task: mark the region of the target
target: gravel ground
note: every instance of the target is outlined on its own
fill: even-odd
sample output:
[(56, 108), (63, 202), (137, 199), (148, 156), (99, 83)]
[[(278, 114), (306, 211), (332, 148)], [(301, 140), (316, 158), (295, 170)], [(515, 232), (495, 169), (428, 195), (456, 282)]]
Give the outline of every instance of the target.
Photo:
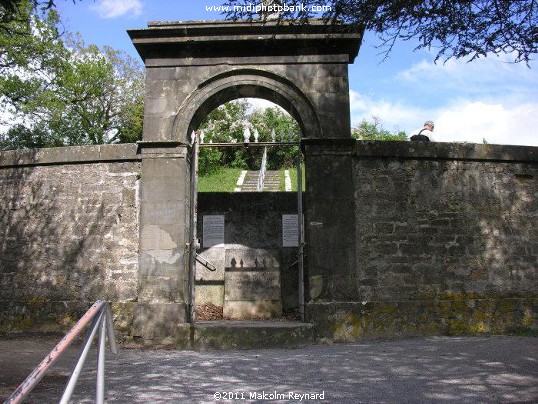
[[(311, 346), (299, 349), (280, 349), (200, 352), (167, 350), (121, 349), (116, 356), (107, 351), (106, 392), (107, 402), (124, 403), (295, 402), (374, 403), (475, 403), (538, 402), (538, 337), (522, 337), (492, 336), (488, 337), (444, 337)], [(0, 397), (4, 400), (46, 355), (58, 340), (47, 338), (18, 338), (14, 339), (0, 339)], [(40, 383), (28, 398), (27, 403), (51, 403), (58, 402), (80, 347), (73, 347)], [(73, 403), (94, 403), (95, 391), (95, 350), (93, 350), (75, 392)]]

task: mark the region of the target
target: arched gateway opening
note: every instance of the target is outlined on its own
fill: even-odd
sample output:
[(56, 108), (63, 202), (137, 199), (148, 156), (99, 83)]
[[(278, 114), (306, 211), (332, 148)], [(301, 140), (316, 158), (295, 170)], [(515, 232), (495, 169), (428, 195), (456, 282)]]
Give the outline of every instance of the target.
[[(196, 142), (191, 151), (192, 179), (191, 183), (192, 217), (197, 219), (197, 225), (191, 227), (193, 241), (197, 239), (197, 252), (190, 251), (191, 321), (199, 325), (206, 321), (238, 320), (261, 321), (296, 321), (304, 319), (304, 274), (302, 218), (302, 156), (300, 152), (300, 124), (274, 103), (260, 103), (260, 99), (250, 98), (224, 104), (210, 113), (199, 126), (193, 126)], [(193, 176), (198, 172), (198, 180)]]
[[(145, 64), (147, 88), (143, 140), (140, 144), (142, 159), (139, 265), (139, 298), (134, 315), (134, 333), (147, 340), (173, 340), (179, 345), (189, 345), (184, 340), (193, 342), (192, 309), (193, 280), (190, 274), (193, 229), (192, 152), (196, 145), (190, 141), (191, 134), (210, 111), (225, 102), (242, 97), (256, 97), (272, 101), (290, 113), (298, 121), (302, 135), (301, 145), (305, 154), (308, 198), (305, 231), (308, 248), (307, 299), (345, 299), (354, 273), (353, 257), (353, 203), (349, 190), (326, 187), (328, 179), (350, 174), (349, 157), (332, 159), (329, 165), (316, 146), (317, 139), (350, 139), (348, 65), (357, 55), (362, 35), (355, 33), (331, 33), (326, 25), (317, 22), (305, 26), (256, 22), (204, 22), (150, 22), (148, 29), (128, 31)], [(343, 220), (337, 227), (334, 222), (335, 209)]]
[(321, 131), (319, 121), (314, 108), (305, 95), (289, 80), (284, 77), (259, 69), (233, 69), (209, 79), (199, 85), (196, 91), (187, 98), (182, 106), (183, 114), (177, 115), (173, 125), (174, 131), (173, 137), (180, 139), (184, 136), (188, 136), (197, 129), (201, 121), (213, 109), (229, 101), (245, 97), (265, 99), (278, 105), (288, 112), (299, 123), (302, 133), (309, 137), (316, 138), (320, 137)]

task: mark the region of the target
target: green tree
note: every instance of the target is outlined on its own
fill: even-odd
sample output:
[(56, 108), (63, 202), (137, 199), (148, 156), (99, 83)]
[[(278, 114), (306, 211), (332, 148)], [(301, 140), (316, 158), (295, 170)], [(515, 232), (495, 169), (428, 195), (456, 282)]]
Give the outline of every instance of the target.
[[(223, 143), (242, 142), (244, 126), (247, 112), (249, 106), (247, 100), (236, 100), (223, 104), (209, 113), (199, 126), (198, 130), (204, 134), (204, 142)], [(229, 167), (244, 168), (247, 164), (236, 154), (237, 150), (228, 148), (224, 149), (212, 148), (201, 148), (199, 156), (199, 174), (203, 176), (217, 172), (223, 167)]]
[[(418, 40), (418, 48), (434, 49), (437, 53), (437, 59), (468, 58), (473, 59), (491, 54), (513, 54), (515, 62), (529, 62), (537, 51), (538, 41), (538, 5), (536, 0), (519, 0), (515, 1), (501, 0), (374, 0), (266, 0), (259, 3), (274, 3), (288, 6), (281, 10), (279, 18), (295, 22), (304, 23), (315, 17), (320, 17), (327, 23), (337, 28), (345, 23), (358, 32), (366, 30), (376, 33), (380, 37), (388, 55), (396, 40)], [(229, 7), (227, 17), (231, 19), (259, 18), (259, 13), (249, 0), (227, 0), (225, 4)]]
[(352, 129), (352, 137), (359, 140), (369, 140), (392, 141), (400, 141), (407, 140), (407, 136), (405, 132), (401, 131), (395, 133), (387, 130), (383, 128), (383, 124), (381, 120), (376, 117), (372, 117), (372, 122), (369, 122), (363, 119), (359, 125)]
[[(33, 10), (46, 11), (56, 6), (56, 0), (0, 0), (0, 29), (6, 29), (5, 25), (16, 20), (21, 20), (20, 10), (29, 6)], [(74, 4), (78, 0), (72, 0)]]
[(248, 101), (244, 99), (240, 99), (228, 102), (211, 111), (201, 123), (198, 129), (204, 132), (206, 142), (222, 143), (243, 142), (243, 133), (245, 125), (247, 122), (247, 114), (249, 107)]
[[(1, 148), (40, 147), (109, 143), (114, 142), (132, 142), (141, 138), (143, 114), (144, 80), (141, 66), (127, 55), (107, 47), (100, 49), (94, 45), (86, 46), (79, 38), (73, 37), (64, 42), (59, 35), (59, 18), (53, 9), (39, 19), (28, 2), (26, 9), (19, 8), (17, 12), (30, 14), (27, 35), (14, 35), (0, 32), (0, 104), (3, 110), (12, 112), (7, 118), (11, 122), (3, 122), (4, 126), (11, 123), (1, 139)], [(15, 30), (25, 30), (24, 17), (11, 22)]]
[(0, 67), (4, 76), (7, 68), (17, 68), (34, 73), (51, 69), (57, 64), (57, 58), (65, 56), (63, 43), (59, 39), (60, 35), (58, 25), (60, 20), (58, 14), (53, 11), (46, 13), (40, 18), (35, 14), (31, 3), (27, 0), (20, 3), (16, 10), (16, 18), (1, 25), (4, 29), (0, 31)]
[[(199, 130), (204, 132), (204, 142), (223, 143), (244, 143), (244, 130), (248, 128), (251, 134), (251, 142), (254, 141), (254, 131), (258, 132), (258, 141), (263, 142), (271, 141), (272, 131), (275, 130), (275, 135), (279, 140), (281, 131), (285, 136), (285, 141), (289, 140), (289, 132), (293, 133), (297, 140), (300, 135), (298, 124), (290, 115), (275, 107), (257, 110), (249, 114), (251, 107), (247, 100), (241, 99), (225, 103), (211, 112), (200, 125)], [(232, 148), (228, 147), (223, 149), (211, 148), (202, 148), (200, 152), (199, 173), (203, 175), (215, 172), (221, 167), (229, 167), (256, 170), (260, 168), (263, 148), (249, 147)], [(270, 147), (267, 152), (268, 169), (274, 169), (294, 166), (299, 147)]]
[[(257, 129), (260, 134), (260, 141), (271, 141), (272, 132), (274, 129), (278, 142), (281, 136), (283, 134), (286, 141), (289, 141), (289, 135), (293, 133), (293, 140), (298, 141), (301, 137), (299, 125), (293, 117), (279, 108), (275, 107), (254, 111), (249, 117), (249, 121), (253, 127)], [(268, 149), (267, 161), (268, 169), (272, 170), (276, 169), (293, 167), (296, 163), (296, 156), (300, 149), (296, 146), (288, 146), (284, 147), (272, 147)]]

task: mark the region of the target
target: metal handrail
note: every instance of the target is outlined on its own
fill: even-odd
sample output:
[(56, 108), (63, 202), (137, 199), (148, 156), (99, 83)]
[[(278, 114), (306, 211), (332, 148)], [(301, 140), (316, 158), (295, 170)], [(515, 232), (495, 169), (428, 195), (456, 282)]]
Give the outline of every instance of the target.
[(263, 190), (264, 186), (265, 177), (267, 161), (267, 147), (265, 147), (263, 153), (261, 165), (259, 172), (257, 187), (257, 191), (259, 192)]
[(91, 325), (86, 336), (79, 358), (72, 372), (61, 399), (60, 403), (67, 403), (70, 399), (96, 333), (99, 328), (98, 362), (96, 392), (96, 403), (103, 403), (105, 386), (104, 378), (105, 368), (105, 346), (106, 336), (108, 336), (111, 352), (116, 354), (117, 350), (111, 310), (107, 301), (101, 300), (95, 302), (92, 306), (44, 359), (10, 396), (3, 404), (12, 404), (21, 403), (30, 393), (49, 370), (52, 366), (62, 355), (71, 344), (81, 333), (87, 325), (91, 323)]

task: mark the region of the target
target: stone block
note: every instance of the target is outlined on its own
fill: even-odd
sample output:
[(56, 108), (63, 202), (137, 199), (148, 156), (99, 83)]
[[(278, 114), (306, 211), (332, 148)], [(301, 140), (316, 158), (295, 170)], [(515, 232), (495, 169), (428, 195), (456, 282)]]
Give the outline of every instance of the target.
[(163, 303), (178, 302), (187, 303), (187, 292), (186, 288), (187, 284), (184, 279), (179, 277), (163, 276), (140, 276), (138, 297), (139, 301), (144, 302)]
[(175, 225), (185, 227), (186, 216), (187, 218), (185, 200), (177, 200), (175, 201), (162, 201), (146, 202), (141, 205), (140, 214), (140, 223), (142, 226), (147, 225)]
[(258, 300), (254, 301), (225, 301), (223, 312), (224, 319), (239, 320), (249, 320), (279, 318), (282, 314), (282, 304), (280, 300)]
[(185, 180), (178, 175), (177, 177), (148, 177), (144, 176), (140, 189), (140, 198), (142, 202), (146, 202), (181, 201), (185, 199), (187, 185)]
[(235, 301), (240, 300), (245, 301), (268, 300), (280, 300), (280, 271), (253, 271), (245, 270), (231, 271), (227, 270), (225, 273), (225, 301)]
[(206, 303), (210, 303), (215, 305), (219, 307), (223, 307), (224, 303), (224, 281), (222, 281), (221, 284), (217, 284), (217, 282), (197, 282), (195, 289), (195, 300), (197, 307)]
[(141, 337), (145, 340), (158, 342), (166, 339), (175, 337), (178, 332), (180, 324), (187, 322), (187, 314), (186, 305), (181, 303), (138, 303), (134, 309), (133, 316), (133, 320), (132, 335), (136, 337)]
[[(199, 252), (202, 262), (208, 261), (209, 269), (197, 260), (196, 265), (196, 280), (211, 281), (224, 281), (225, 258), (226, 248), (224, 245), (212, 247)], [(216, 268), (213, 272), (209, 268)]]

